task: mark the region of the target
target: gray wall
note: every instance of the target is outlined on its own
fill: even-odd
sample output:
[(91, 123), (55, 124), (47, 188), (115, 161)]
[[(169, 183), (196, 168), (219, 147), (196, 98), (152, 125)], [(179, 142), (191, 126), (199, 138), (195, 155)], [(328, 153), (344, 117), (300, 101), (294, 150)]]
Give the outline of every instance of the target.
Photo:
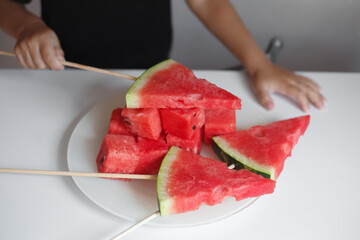
[[(325, 71), (360, 71), (360, 13), (360, 0), (314, 0), (310, 1), (282, 0), (243, 0), (237, 1), (233, 0), (232, 3), (260, 46), (264, 49), (272, 36), (279, 36), (285, 41), (285, 47), (282, 51), (278, 60), (278, 64), (292, 70)], [(191, 68), (210, 69), (221, 69), (235, 66), (240, 63), (222, 46), (220, 42), (209, 33), (189, 10), (184, 0), (172, 0), (174, 35), (171, 57)], [(0, 31), (0, 50), (12, 50), (15, 41)], [(16, 61), (7, 57), (0, 57), (0, 68), (19, 67)], [(34, 0), (28, 7), (32, 11), (39, 14), (39, 5), (38, 0)]]

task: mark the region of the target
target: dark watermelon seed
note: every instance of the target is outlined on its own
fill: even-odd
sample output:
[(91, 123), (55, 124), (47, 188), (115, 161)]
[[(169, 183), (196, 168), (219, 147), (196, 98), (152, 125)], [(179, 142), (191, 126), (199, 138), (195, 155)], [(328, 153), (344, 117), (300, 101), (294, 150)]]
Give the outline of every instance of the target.
[(125, 121), (126, 124), (130, 125), (132, 124), (128, 121)]
[(196, 112), (193, 117), (195, 118), (196, 116)]
[(105, 156), (103, 156), (101, 160), (101, 164), (105, 163), (104, 162)]
[(192, 128), (194, 131), (196, 128), (196, 126), (194, 124)]

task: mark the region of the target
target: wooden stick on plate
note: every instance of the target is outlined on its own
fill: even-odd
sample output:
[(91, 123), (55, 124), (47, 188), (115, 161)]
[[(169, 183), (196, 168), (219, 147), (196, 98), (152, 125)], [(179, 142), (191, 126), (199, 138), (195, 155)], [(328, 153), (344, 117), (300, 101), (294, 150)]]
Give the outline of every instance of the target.
[(28, 174), (47, 175), (68, 176), (92, 177), (106, 178), (131, 179), (155, 180), (157, 179), (157, 175), (152, 175), (132, 174), (128, 174), (96, 173), (76, 172), (60, 171), (40, 170), (18, 169), (4, 168), (0, 168), (0, 173), (13, 173)]
[[(60, 63), (66, 66), (72, 67), (85, 70), (90, 71), (101, 73), (118, 77), (132, 80), (136, 80), (137, 78), (133, 76), (128, 75), (114, 72), (111, 71), (98, 68), (84, 65), (76, 63), (60, 60)], [(0, 51), (0, 55), (12, 56), (15, 57), (16, 55), (12, 52)]]

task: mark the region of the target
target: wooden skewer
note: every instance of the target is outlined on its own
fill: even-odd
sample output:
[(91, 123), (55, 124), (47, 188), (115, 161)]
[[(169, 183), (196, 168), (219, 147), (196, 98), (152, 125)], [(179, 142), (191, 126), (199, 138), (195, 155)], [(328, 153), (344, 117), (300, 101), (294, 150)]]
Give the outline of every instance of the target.
[(117, 240), (121, 238), (127, 234), (131, 232), (139, 227), (155, 218), (160, 215), (160, 211), (158, 209), (157, 211), (148, 216), (135, 224), (119, 234), (115, 236), (112, 240)]
[(62, 171), (40, 170), (18, 169), (3, 168), (0, 168), (0, 173), (13, 173), (28, 174), (47, 175), (68, 176), (92, 177), (104, 178), (135, 179), (151, 180), (155, 180), (157, 179), (157, 175), (152, 175), (130, 174), (123, 174), (101, 173), (97, 173), (75, 172)]
[(2, 55), (11, 56), (15, 57), (16, 55), (14, 53), (5, 51), (0, 51), (1, 56)]
[[(0, 173), (14, 173), (25, 174), (46, 175), (67, 176), (93, 177), (108, 178), (118, 178), (139, 179), (152, 180), (156, 180), (158, 175), (131, 174), (127, 174), (105, 173), (99, 173), (77, 172), (61, 171), (47, 170), (39, 170), (23, 169), (1, 168), (0, 169)], [(232, 165), (228, 166), (229, 169), (233, 169), (235, 166), (233, 163)]]
[[(85, 70), (90, 71), (101, 73), (118, 77), (132, 80), (136, 80), (137, 78), (133, 76), (123, 74), (110, 71), (98, 68), (80, 64), (66, 61), (62, 60), (59, 60), (61, 64), (65, 65), (66, 66), (72, 67)], [(13, 53), (12, 52), (0, 51), (0, 55), (12, 56), (14, 57), (17, 56)]]
[(101, 73), (118, 77), (132, 80), (136, 80), (137, 78), (133, 76), (123, 74), (110, 71), (98, 68), (93, 67), (80, 64), (66, 61), (60, 60), (60, 63), (66, 66), (68, 66), (85, 70)]

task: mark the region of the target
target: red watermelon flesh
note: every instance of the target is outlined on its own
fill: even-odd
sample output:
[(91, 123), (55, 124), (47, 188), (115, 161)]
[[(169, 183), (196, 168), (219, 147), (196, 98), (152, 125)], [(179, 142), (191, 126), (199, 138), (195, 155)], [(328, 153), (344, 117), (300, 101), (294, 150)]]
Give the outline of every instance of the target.
[(224, 134), (231, 133), (236, 131), (236, 113), (234, 109), (207, 109), (205, 113), (204, 137), (204, 143), (210, 145), (211, 143), (211, 137)]
[(157, 174), (163, 158), (166, 154), (169, 148), (164, 140), (164, 136), (159, 140), (154, 140), (138, 137), (137, 142), (134, 136), (130, 136), (115, 134), (106, 134), (103, 140), (97, 159), (97, 164), (98, 172), (107, 173), (146, 174)]
[(122, 115), (126, 124), (128, 130), (135, 135), (152, 139), (157, 140), (160, 136), (162, 129), (161, 119), (159, 109), (152, 108), (140, 109), (134, 109), (126, 108), (122, 110)]
[(266, 178), (246, 170), (230, 170), (224, 163), (189, 152), (176, 147), (172, 147), (164, 159), (159, 172), (157, 183), (157, 191), (159, 202), (160, 212), (162, 216), (187, 212), (198, 209), (202, 204), (213, 205), (221, 203), (225, 197), (235, 197), (237, 201), (247, 198), (259, 196), (272, 193), (275, 187), (275, 181)]
[(160, 167), (162, 160), (166, 154), (168, 152), (169, 148), (165, 140), (165, 136), (163, 134), (158, 140), (154, 140), (141, 137), (138, 137), (137, 140), (138, 146), (140, 150), (140, 156), (139, 163), (136, 168), (134, 172), (136, 174), (152, 174), (156, 175)]
[(150, 68), (141, 75), (133, 84), (126, 94), (126, 103), (128, 108), (191, 108), (196, 107), (206, 109), (216, 108), (241, 109), (241, 100), (237, 97), (225, 90), (203, 79), (197, 79), (191, 70), (173, 60), (169, 59)]
[(229, 162), (233, 161), (241, 164), (240, 167), (250, 170), (272, 179), (276, 180), (282, 171), (285, 161), (291, 154), (291, 152), (301, 135), (303, 135), (310, 121), (310, 115), (274, 122), (264, 126), (255, 126), (247, 130), (237, 131), (237, 132), (215, 137), (212, 138), (213, 144), (213, 148), (217, 154), (223, 161)]
[(191, 151), (191, 152), (199, 154), (201, 150), (202, 133), (202, 129), (196, 129), (195, 132), (194, 136), (190, 139), (186, 139), (180, 138), (171, 134), (167, 134), (166, 139), (168, 145), (171, 146), (176, 146), (181, 148), (187, 151)]
[(126, 125), (123, 118), (121, 114), (122, 110), (121, 108), (117, 108), (112, 111), (108, 132), (110, 134), (115, 134), (128, 135), (132, 135), (127, 129)]
[(191, 139), (197, 131), (199, 129), (204, 125), (205, 119), (205, 110), (198, 108), (193, 108), (189, 109), (160, 109), (162, 124), (165, 133), (173, 135), (183, 139)]
[(97, 163), (98, 171), (104, 173), (126, 173), (126, 174), (134, 172), (138, 163), (139, 156), (138, 153), (139, 149), (136, 142), (135, 137), (131, 136), (122, 135), (116, 134), (107, 134), (104, 138), (96, 161)]

